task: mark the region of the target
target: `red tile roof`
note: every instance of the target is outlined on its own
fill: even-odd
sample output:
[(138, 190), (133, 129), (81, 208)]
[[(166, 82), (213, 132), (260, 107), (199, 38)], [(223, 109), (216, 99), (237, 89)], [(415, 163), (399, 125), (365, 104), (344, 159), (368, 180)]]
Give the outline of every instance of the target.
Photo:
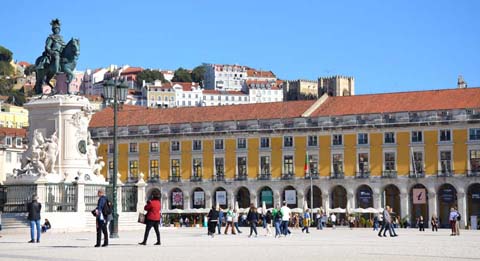
[[(310, 107), (315, 101), (309, 100), (305, 101), (293, 101), (237, 105), (221, 106), (195, 107), (167, 108), (168, 109), (144, 109), (132, 109), (130, 108), (119, 111), (118, 126), (131, 126), (146, 125), (169, 124), (192, 123), (208, 122), (233, 121), (264, 119), (290, 118), (301, 117), (302, 113)], [(111, 108), (108, 108), (94, 114), (90, 123), (90, 128), (113, 126), (113, 112)]]
[(192, 87), (198, 88), (199, 86), (199, 84), (198, 83), (190, 82), (171, 82), (172, 86), (176, 85), (177, 84), (181, 86), (182, 86), (183, 91), (192, 91)]
[(248, 69), (247, 72), (247, 76), (250, 77), (261, 77), (272, 78), (276, 78), (276, 77), (272, 71), (264, 71), (253, 69)]
[(121, 72), (121, 75), (136, 74), (141, 73), (139, 72), (143, 71), (143, 68), (139, 67), (129, 67), (125, 69)]
[(26, 137), (26, 129), (20, 128), (4, 128), (0, 127), (0, 137), (10, 136), (11, 137)]
[(443, 110), (473, 108), (480, 108), (480, 88), (472, 88), (458, 89), (453, 89), (422, 91), (406, 92), (377, 94), (359, 95), (349, 96), (329, 97), (316, 111), (312, 113), (311, 117), (320, 116), (350, 115), (361, 114), (386, 113), (420, 111)]
[[(424, 91), (377, 94), (337, 97), (328, 97), (324, 103), (310, 115), (310, 117), (383, 113), (458, 109), (475, 108), (480, 108), (480, 88), (468, 88), (464, 89), (455, 89)], [(119, 126), (126, 126), (191, 123), (202, 122), (241, 121), (245, 120), (291, 118), (299, 117), (317, 101), (315, 100), (298, 101), (263, 103), (223, 106), (153, 109), (136, 106), (125, 106), (119, 113)], [(113, 114), (111, 108), (95, 113), (89, 126), (93, 128), (111, 126), (113, 125)]]
[(19, 64), (17, 65), (19, 65), (25, 68), (29, 66), (31, 64), (25, 61), (21, 61), (17, 63)]

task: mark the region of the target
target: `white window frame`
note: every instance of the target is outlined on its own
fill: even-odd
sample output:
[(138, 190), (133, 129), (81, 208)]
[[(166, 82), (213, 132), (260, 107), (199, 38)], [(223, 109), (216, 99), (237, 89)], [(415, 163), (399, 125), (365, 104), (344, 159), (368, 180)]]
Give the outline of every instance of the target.
[[(396, 132), (388, 131), (386, 132), (384, 132), (383, 139), (383, 144), (386, 145), (392, 145), (396, 144), (397, 141)], [(386, 137), (387, 133), (393, 133), (393, 143), (386, 143)]]
[[(399, 154), (395, 151), (388, 150), (384, 150), (383, 153), (382, 157), (383, 159), (383, 164), (382, 171), (397, 171), (398, 168), (397, 167), (398, 160), (397, 155)], [(385, 154), (387, 153), (393, 153), (394, 155), (394, 159), (395, 163), (394, 166), (394, 170), (386, 170), (386, 159)]]
[[(441, 143), (451, 143), (453, 139), (453, 133), (451, 129), (439, 129), (438, 132), (438, 142)], [(441, 140), (441, 132), (444, 131), (449, 131), (450, 133), (450, 140), (444, 141)]]
[[(357, 136), (357, 145), (362, 146), (368, 146), (369, 144), (369, 134), (367, 133), (358, 133)], [(366, 141), (368, 142), (360, 144), (360, 135), (366, 135)]]

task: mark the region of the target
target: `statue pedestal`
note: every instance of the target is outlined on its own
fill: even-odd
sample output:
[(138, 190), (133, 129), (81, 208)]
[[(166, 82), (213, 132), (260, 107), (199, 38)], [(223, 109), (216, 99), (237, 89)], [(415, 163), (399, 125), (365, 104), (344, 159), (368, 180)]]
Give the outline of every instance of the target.
[(54, 95), (33, 100), (23, 106), (29, 110), (29, 136), (30, 146), (35, 138), (34, 135), (35, 130), (43, 135), (48, 140), (55, 132), (58, 139), (57, 146), (58, 152), (57, 156), (46, 154), (49, 159), (53, 159), (53, 164), (50, 171), (46, 165), (48, 174), (44, 176), (48, 182), (56, 183), (61, 182), (73, 182), (79, 173), (92, 175), (92, 169), (87, 156), (89, 152), (89, 140), (88, 127), (91, 116), (91, 108), (88, 99), (82, 96), (70, 95)]

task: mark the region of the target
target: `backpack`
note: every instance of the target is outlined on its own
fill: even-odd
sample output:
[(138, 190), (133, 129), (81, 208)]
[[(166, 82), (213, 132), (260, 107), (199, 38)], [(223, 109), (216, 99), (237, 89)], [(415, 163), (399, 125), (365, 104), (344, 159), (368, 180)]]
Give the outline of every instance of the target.
[(106, 202), (102, 210), (102, 213), (104, 217), (107, 217), (113, 213), (113, 205), (111, 201), (110, 201), (107, 197)]
[(458, 214), (457, 219), (457, 221), (460, 221), (461, 220), (461, 216), (462, 215)]

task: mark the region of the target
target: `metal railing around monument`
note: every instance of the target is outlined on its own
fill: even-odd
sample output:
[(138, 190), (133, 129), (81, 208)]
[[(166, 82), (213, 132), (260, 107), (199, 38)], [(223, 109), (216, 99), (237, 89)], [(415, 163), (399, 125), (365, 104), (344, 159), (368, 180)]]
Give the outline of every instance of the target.
[(137, 195), (138, 190), (136, 185), (129, 185), (126, 184), (121, 187), (122, 207), (122, 211), (125, 212), (136, 212), (137, 210), (137, 202), (138, 198)]
[[(85, 210), (86, 212), (90, 212), (96, 208), (97, 207), (98, 199), (98, 191), (101, 189), (105, 190), (105, 186), (103, 185), (91, 184), (85, 185), (84, 194)], [(107, 192), (107, 196), (108, 198), (108, 194)]]
[(77, 190), (76, 185), (72, 184), (61, 183), (59, 184), (45, 184), (45, 200), (44, 198), (45, 205), (45, 212), (75, 212), (76, 210)]
[(0, 211), (7, 213), (23, 213), (27, 212), (27, 205), (31, 200), (33, 195), (37, 193), (37, 187), (34, 183), (33, 185), (18, 185), (0, 186)]

